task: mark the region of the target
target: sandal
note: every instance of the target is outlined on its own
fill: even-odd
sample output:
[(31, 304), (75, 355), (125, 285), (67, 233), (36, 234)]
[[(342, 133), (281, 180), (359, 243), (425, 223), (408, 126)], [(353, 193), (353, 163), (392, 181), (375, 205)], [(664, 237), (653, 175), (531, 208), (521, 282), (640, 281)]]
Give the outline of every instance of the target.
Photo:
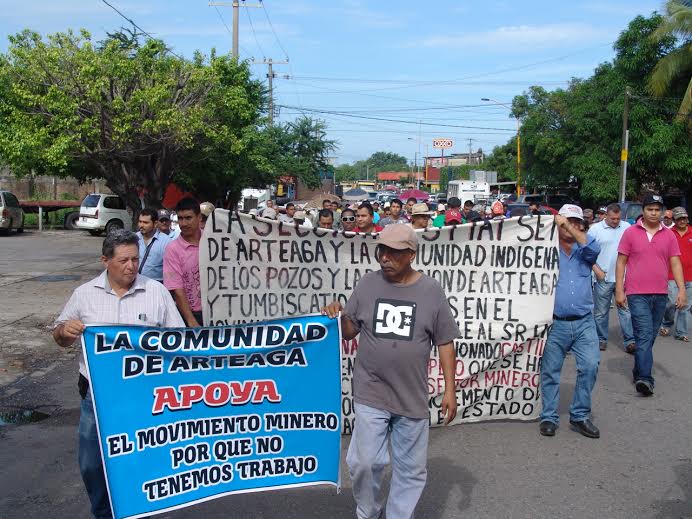
[(675, 339), (684, 342), (689, 342), (690, 340), (688, 336), (676, 336)]
[(662, 327), (659, 332), (661, 336), (668, 336), (670, 335), (670, 331), (668, 328), (664, 328)]

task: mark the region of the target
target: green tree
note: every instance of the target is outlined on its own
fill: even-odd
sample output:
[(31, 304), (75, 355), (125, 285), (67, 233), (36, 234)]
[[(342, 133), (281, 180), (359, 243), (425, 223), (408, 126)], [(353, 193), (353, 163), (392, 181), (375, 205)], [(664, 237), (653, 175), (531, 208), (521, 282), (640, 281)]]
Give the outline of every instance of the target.
[(384, 171), (404, 171), (408, 169), (408, 162), (406, 158), (395, 153), (379, 151), (372, 154), (366, 161), (369, 165), (371, 171), (379, 172)]
[(273, 128), (270, 132), (277, 146), (276, 165), (282, 174), (295, 175), (310, 188), (315, 188), (321, 185), (321, 180), (326, 176), (333, 175), (333, 168), (329, 163), (329, 156), (336, 148), (336, 141), (326, 139), (326, 123), (321, 120), (315, 120), (309, 117), (303, 116), (297, 120)]
[(172, 55), (162, 41), (151, 40), (141, 43), (138, 38), (113, 35), (96, 47), (87, 31), (52, 34), (44, 40), (38, 33), (27, 30), (10, 38), (10, 48), (0, 58), (0, 158), (19, 176), (31, 172), (75, 177), (81, 181), (99, 177), (135, 211), (140, 207), (137, 188), (144, 188), (144, 203), (151, 206), (159, 206), (167, 184), (174, 179), (218, 197), (223, 194), (217, 190), (230, 178), (235, 189), (266, 180), (277, 172), (261, 149), (269, 138), (261, 132), (266, 96), (261, 83), (251, 79), (248, 65), (214, 53), (207, 59), (198, 54), (190, 62)]
[(360, 175), (358, 169), (354, 165), (348, 164), (343, 164), (335, 167), (335, 183), (347, 182), (351, 182), (359, 179)]
[(516, 139), (512, 139), (503, 145), (497, 146), (493, 149), (491, 154), (485, 160), (482, 167), (489, 171), (496, 171), (498, 174), (498, 181), (516, 181), (517, 153)]
[[(513, 100), (513, 116), (522, 120), (522, 184), (529, 188), (548, 189), (579, 185), (581, 201), (591, 204), (618, 199), (622, 118), (626, 87), (631, 91), (629, 116), (630, 150), (628, 169), (628, 191), (631, 197), (643, 189), (665, 190), (670, 187), (690, 188), (689, 172), (692, 168), (690, 141), (683, 124), (674, 120), (678, 105), (672, 100), (647, 97), (647, 82), (657, 60), (675, 49), (675, 38), (652, 40), (650, 36), (660, 24), (661, 16), (636, 17), (621, 34), (614, 45), (616, 56), (612, 62), (600, 65), (589, 79), (573, 79), (567, 88), (550, 92), (536, 85)], [(513, 138), (506, 145), (496, 148), (485, 164), (509, 176), (509, 164), (516, 160), (516, 145)]]
[[(692, 2), (688, 0), (669, 0), (665, 6), (665, 16), (658, 27), (651, 36), (652, 42), (659, 42), (675, 37), (682, 42), (681, 46), (669, 52), (658, 61), (648, 81), (649, 90), (656, 96), (675, 95), (681, 90), (683, 99), (678, 109), (678, 120), (689, 122), (692, 111)], [(676, 83), (680, 84), (677, 88)]]

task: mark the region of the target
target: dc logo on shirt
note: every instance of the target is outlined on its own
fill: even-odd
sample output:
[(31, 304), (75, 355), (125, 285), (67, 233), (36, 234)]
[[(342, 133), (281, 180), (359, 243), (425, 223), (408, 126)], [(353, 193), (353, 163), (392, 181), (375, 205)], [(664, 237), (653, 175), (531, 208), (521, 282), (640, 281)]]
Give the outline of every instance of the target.
[(377, 299), (375, 303), (373, 330), (375, 336), (381, 338), (411, 340), (413, 336), (413, 331), (415, 324), (415, 319), (416, 305), (403, 301), (383, 299)]

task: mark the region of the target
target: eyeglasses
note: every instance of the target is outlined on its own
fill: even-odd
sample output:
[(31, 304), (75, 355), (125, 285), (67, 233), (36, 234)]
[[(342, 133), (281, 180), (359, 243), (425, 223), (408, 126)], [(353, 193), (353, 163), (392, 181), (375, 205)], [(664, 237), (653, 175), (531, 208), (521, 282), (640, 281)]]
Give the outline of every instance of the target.
[(341, 218), (342, 221), (349, 222), (353, 222), (357, 219), (353, 216), (345, 216)]

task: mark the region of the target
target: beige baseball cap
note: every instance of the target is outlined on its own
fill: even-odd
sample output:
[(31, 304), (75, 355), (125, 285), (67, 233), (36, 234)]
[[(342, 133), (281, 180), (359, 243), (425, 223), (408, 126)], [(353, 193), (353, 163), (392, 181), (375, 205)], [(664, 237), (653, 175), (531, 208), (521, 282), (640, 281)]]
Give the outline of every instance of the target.
[(412, 206), (411, 214), (412, 216), (417, 215), (428, 215), (428, 216), (433, 214), (433, 211), (430, 211), (426, 203), (417, 203)]
[(416, 233), (410, 225), (390, 224), (385, 227), (379, 234), (377, 238), (379, 244), (398, 250), (402, 250), (409, 249), (415, 251), (417, 248), (418, 242), (418, 238)]

